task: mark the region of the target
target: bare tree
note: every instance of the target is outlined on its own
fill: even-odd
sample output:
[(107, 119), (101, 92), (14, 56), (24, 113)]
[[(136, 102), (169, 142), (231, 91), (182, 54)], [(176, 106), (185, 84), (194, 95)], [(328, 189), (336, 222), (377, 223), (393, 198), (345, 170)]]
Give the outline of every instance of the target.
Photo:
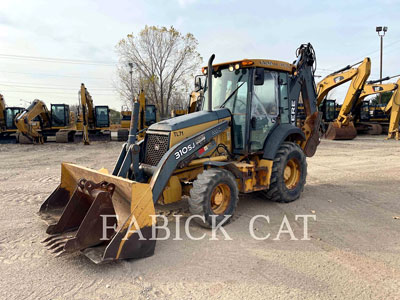
[[(147, 26), (136, 36), (129, 34), (119, 42), (116, 47), (119, 57), (119, 63), (118, 72), (119, 82), (117, 86), (122, 98), (129, 100), (142, 89), (146, 91), (148, 101), (156, 105), (162, 117), (166, 117), (172, 105), (182, 105), (188, 92), (189, 84), (193, 78), (195, 72), (199, 67), (202, 59), (197, 51), (198, 42), (193, 35), (189, 33), (183, 35), (171, 26), (170, 28), (153, 26)], [(129, 62), (133, 63), (134, 67), (133, 80), (133, 90), (131, 90), (129, 69), (126, 67)]]

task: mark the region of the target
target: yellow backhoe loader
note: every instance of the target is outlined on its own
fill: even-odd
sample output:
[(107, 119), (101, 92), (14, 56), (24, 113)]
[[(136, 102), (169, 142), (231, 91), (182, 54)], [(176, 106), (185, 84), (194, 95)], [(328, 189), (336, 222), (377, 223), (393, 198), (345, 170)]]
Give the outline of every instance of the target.
[(85, 145), (90, 145), (90, 139), (95, 140), (110, 140), (110, 128), (109, 107), (104, 105), (102, 106), (94, 106), (92, 97), (83, 83), (82, 83), (80, 88), (79, 95), (80, 110), (78, 116), (77, 126), (77, 130), (82, 134), (82, 140)]
[(74, 114), (69, 112), (69, 106), (65, 104), (51, 104), (51, 111), (49, 111), (43, 101), (36, 99), (31, 104), (29, 107), (16, 116), (15, 120), (15, 124), (17, 128), (18, 142), (24, 144), (29, 143), (29, 144), (33, 143), (38, 144), (44, 143), (49, 136), (55, 136), (55, 141), (63, 143), (69, 142), (73, 142), (76, 129)]
[[(319, 83), (317, 88), (319, 97), (318, 98), (318, 105), (320, 105), (330, 89), (351, 80), (349, 88), (337, 118), (332, 122), (329, 125), (325, 135), (326, 139), (338, 140), (342, 139), (343, 140), (353, 139), (357, 136), (357, 131), (354, 125), (353, 120), (352, 111), (354, 111), (356, 106), (360, 103), (359, 98), (363, 90), (369, 76), (370, 75), (371, 63), (369, 58), (365, 58), (363, 61), (351, 66), (350, 65), (329, 75)], [(357, 68), (353, 68), (356, 64), (360, 64)]]
[(24, 108), (20, 107), (6, 107), (3, 95), (0, 94), (0, 143), (16, 143), (16, 136), (17, 128), (14, 122), (15, 118), (19, 113), (23, 111)]
[[(157, 122), (157, 110), (155, 105), (151, 104), (147, 104), (146, 96), (143, 90), (139, 93), (138, 100), (140, 106), (139, 110), (138, 131), (138, 138), (141, 139), (145, 136), (145, 130), (151, 125)], [(122, 117), (121, 122), (121, 126), (117, 132), (117, 139), (120, 141), (127, 141), (129, 134), (129, 130), (131, 122), (132, 112), (127, 109), (120, 112)]]
[[(198, 224), (205, 227), (213, 227), (225, 224), (232, 220), (241, 193), (261, 191), (266, 199), (279, 202), (290, 202), (299, 198), (306, 182), (307, 168), (306, 157), (313, 156), (319, 143), (320, 114), (317, 108), (317, 94), (314, 79), (315, 54), (311, 44), (302, 44), (297, 51), (297, 58), (294, 63), (265, 59), (246, 59), (212, 65), (215, 55), (212, 55), (203, 71), (208, 78), (204, 91), (205, 97), (200, 111), (155, 123), (148, 128), (142, 140), (137, 140), (138, 121), (132, 122), (128, 141), (124, 146), (113, 171), (109, 175), (104, 169), (97, 171), (70, 163), (62, 163), (60, 184), (41, 206), (39, 214), (49, 225), (46, 232), (50, 235), (44, 242), (48, 248), (58, 255), (80, 251), (96, 263), (113, 260), (153, 256), (156, 242), (154, 234), (156, 222), (155, 216), (155, 205), (172, 203), (181, 200), (183, 195), (189, 196), (189, 209)], [(296, 127), (297, 103), (301, 93), (307, 117), (302, 128)], [(135, 101), (133, 111), (133, 120), (139, 120), (140, 104)]]

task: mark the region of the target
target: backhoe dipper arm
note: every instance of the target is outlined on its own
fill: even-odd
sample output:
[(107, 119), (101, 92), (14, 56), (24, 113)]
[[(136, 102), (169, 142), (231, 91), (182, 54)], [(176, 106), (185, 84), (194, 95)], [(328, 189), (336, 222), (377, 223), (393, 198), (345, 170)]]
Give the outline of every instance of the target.
[(313, 156), (319, 143), (319, 128), (321, 118), (318, 112), (317, 101), (317, 95), (314, 77), (314, 70), (313, 68), (315, 60), (315, 54), (312, 45), (310, 43), (299, 46), (298, 53), (297, 52), (298, 58), (295, 63), (296, 69), (294, 75), (290, 78), (289, 85), (289, 97), (291, 108), (291, 123), (296, 126), (297, 109), (299, 98), (301, 93), (303, 100), (306, 115), (306, 119), (302, 128), (306, 138), (300, 145), (308, 157)]

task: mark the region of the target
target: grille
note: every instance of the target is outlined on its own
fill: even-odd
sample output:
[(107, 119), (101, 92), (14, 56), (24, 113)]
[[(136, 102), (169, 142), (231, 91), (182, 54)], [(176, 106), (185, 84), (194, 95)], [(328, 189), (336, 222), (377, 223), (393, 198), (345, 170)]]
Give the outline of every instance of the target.
[(164, 154), (168, 151), (169, 137), (169, 135), (151, 134), (150, 133), (145, 135), (147, 140), (146, 144), (145, 159), (145, 164), (156, 166), (159, 162)]

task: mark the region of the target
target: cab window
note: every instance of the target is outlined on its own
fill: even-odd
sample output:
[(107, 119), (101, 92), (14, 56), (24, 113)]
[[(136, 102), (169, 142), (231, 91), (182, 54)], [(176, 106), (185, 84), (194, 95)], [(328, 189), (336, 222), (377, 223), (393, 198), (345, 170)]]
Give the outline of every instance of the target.
[(273, 126), (275, 125), (279, 110), (278, 73), (273, 71), (265, 70), (264, 77), (264, 83), (261, 85), (254, 85), (251, 109), (251, 122), (250, 145), (250, 151), (258, 151), (263, 149), (265, 140)]

